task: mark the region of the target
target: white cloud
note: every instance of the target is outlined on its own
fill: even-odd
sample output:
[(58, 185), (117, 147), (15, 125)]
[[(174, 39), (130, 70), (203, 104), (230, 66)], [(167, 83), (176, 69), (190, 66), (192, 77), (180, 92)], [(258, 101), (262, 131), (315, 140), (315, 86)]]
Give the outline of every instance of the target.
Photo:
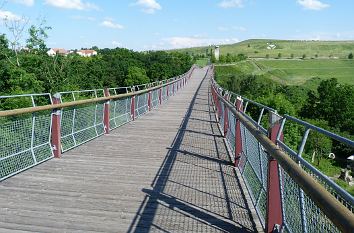
[(239, 8), (243, 7), (243, 0), (225, 0), (221, 1), (219, 4), (218, 3), (219, 7), (224, 8)]
[(84, 2), (80, 0), (45, 0), (45, 4), (47, 4), (55, 7), (67, 9), (86, 10), (97, 10), (99, 9), (95, 4), (87, 2)]
[(102, 26), (115, 29), (122, 29), (124, 28), (121, 24), (115, 23), (111, 20), (109, 19), (104, 20), (101, 24), (101, 26)]
[(5, 20), (12, 20), (10, 21), (15, 20), (13, 21), (17, 20), (21, 20), (21, 17), (9, 11), (6, 11), (0, 10), (0, 19)]
[(138, 0), (132, 5), (136, 5), (141, 7), (143, 12), (144, 12), (148, 14), (153, 14), (156, 12), (154, 11), (160, 10), (162, 9), (161, 5), (155, 0)]
[(34, 4), (34, 0), (10, 0), (13, 2), (24, 5), (29, 6), (33, 6)]
[(96, 21), (96, 18), (95, 17), (85, 16), (78, 15), (74, 15), (74, 16), (69, 17), (76, 20), (81, 20), (92, 21)]
[(232, 27), (234, 30), (240, 31), (244, 31), (248, 30), (244, 27), (240, 26), (236, 26)]
[(121, 47), (122, 45), (120, 42), (116, 41), (112, 41), (112, 45), (114, 46)]
[(326, 8), (330, 6), (331, 5), (322, 2), (318, 0), (297, 0), (298, 4), (302, 5), (305, 9), (316, 10), (321, 10)]
[(240, 41), (236, 38), (211, 38), (199, 36), (192, 36), (190, 37), (171, 37), (162, 39), (162, 42), (159, 43), (158, 46), (155, 46), (155, 49), (170, 49), (183, 48), (192, 47), (207, 46), (217, 44), (227, 44), (236, 43)]

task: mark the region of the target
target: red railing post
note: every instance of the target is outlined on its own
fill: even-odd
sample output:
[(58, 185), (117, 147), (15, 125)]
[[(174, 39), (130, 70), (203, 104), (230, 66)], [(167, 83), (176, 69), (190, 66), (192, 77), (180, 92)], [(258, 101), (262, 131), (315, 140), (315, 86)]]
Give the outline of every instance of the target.
[[(267, 185), (268, 183), (267, 191), (266, 226), (266, 232), (268, 233), (272, 232), (278, 226), (282, 226), (282, 209), (281, 204), (280, 183), (279, 174), (278, 163), (275, 159), (269, 156), (268, 163), (268, 180)], [(280, 118), (275, 112), (270, 112), (270, 120), (269, 137), (272, 142), (276, 143), (277, 135), (280, 129), (280, 124), (279, 120)], [(281, 135), (280, 139), (283, 140), (283, 135)]]
[[(239, 119), (236, 118), (235, 133), (235, 164), (236, 168), (239, 164), (239, 161), (241, 157), (242, 149), (241, 123)], [(242, 98), (238, 96), (236, 100), (236, 108), (239, 112), (243, 112), (243, 109)]]
[[(228, 130), (229, 121), (228, 123), (228, 109), (225, 103), (224, 105), (224, 136), (225, 138)], [(224, 97), (227, 101), (228, 99), (228, 94), (227, 93)]]
[(134, 122), (135, 118), (135, 95), (131, 97), (131, 113), (132, 119)]
[[(60, 158), (61, 156), (61, 110), (59, 109), (54, 109), (52, 115), (52, 120), (51, 139), (52, 147), (53, 149), (53, 153), (55, 158)], [(60, 104), (60, 94), (58, 93), (54, 95), (53, 96), (53, 104)]]
[(151, 111), (152, 107), (151, 108), (152, 104), (151, 91), (149, 91), (148, 94), (148, 111)]
[[(106, 101), (104, 104), (104, 120), (103, 118), (104, 128), (105, 134), (109, 134), (110, 126), (110, 101)], [(110, 95), (109, 90), (110, 89), (106, 88), (104, 90), (104, 95), (105, 97), (109, 97)]]
[(162, 92), (163, 88), (160, 88), (159, 91), (159, 105), (163, 104), (162, 103)]

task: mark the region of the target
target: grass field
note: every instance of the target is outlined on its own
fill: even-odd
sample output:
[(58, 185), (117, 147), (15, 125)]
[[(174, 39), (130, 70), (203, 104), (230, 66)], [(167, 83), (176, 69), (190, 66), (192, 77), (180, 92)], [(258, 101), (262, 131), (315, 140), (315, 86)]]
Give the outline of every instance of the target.
[[(220, 55), (226, 55), (227, 53), (234, 54), (242, 53), (251, 58), (262, 57), (264, 58), (268, 54), (270, 58), (276, 58), (280, 52), (282, 58), (290, 58), (292, 53), (295, 58), (300, 58), (305, 54), (307, 58), (315, 57), (322, 58), (346, 58), (350, 52), (354, 52), (354, 41), (311, 41), (289, 40), (256, 39), (251, 39), (234, 44), (224, 45), (220, 45)], [(207, 47), (197, 47), (195, 48), (179, 49), (178, 51), (191, 53), (192, 54), (205, 54)], [(267, 49), (267, 43), (275, 44), (276, 48), (271, 50)]]
[(197, 59), (195, 63), (197, 65), (201, 67), (203, 67), (207, 65), (208, 65), (209, 61), (209, 59), (207, 58), (203, 58), (201, 59)]
[(354, 60), (315, 59), (303, 60), (295, 60), (291, 59), (285, 60), (269, 59), (262, 59), (256, 60), (252, 59), (238, 63), (234, 65), (230, 65), (218, 66), (217, 71), (223, 75), (234, 75), (241, 71), (242, 73), (249, 74), (258, 74), (287, 85), (301, 85), (305, 84), (315, 88), (321, 79), (337, 78), (339, 82), (354, 85)]

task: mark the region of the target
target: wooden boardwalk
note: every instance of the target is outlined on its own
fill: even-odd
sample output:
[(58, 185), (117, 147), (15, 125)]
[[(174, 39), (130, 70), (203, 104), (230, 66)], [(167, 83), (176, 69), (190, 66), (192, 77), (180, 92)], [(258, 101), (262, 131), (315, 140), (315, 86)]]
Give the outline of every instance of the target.
[(237, 173), (230, 164), (227, 150), (217, 125), (208, 94), (209, 80), (204, 80), (206, 69), (196, 69), (186, 87), (164, 105), (140, 118), (117, 129), (106, 135), (89, 142), (64, 154), (61, 159), (53, 159), (6, 180), (0, 183), (0, 232), (254, 232), (261, 229), (253, 210), (246, 204), (247, 193), (242, 192), (242, 183), (237, 177)]

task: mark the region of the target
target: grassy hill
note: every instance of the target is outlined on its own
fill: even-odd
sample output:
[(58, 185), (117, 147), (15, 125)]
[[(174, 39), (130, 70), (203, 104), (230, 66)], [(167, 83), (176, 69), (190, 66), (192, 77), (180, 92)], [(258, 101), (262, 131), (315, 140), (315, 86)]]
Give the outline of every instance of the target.
[(303, 60), (294, 60), (290, 59), (286, 60), (270, 59), (252, 59), (233, 64), (217, 65), (217, 74), (225, 76), (231, 76), (240, 73), (249, 74), (262, 75), (266, 78), (268, 78), (286, 85), (305, 85), (314, 90), (322, 79), (337, 78), (339, 82), (354, 85), (354, 60), (315, 59)]
[[(350, 52), (354, 52), (354, 41), (311, 41), (289, 40), (256, 39), (250, 39), (238, 43), (220, 46), (220, 54), (226, 55), (227, 53), (234, 54), (244, 53), (251, 58), (264, 57), (268, 54), (270, 58), (276, 58), (280, 52), (283, 58), (290, 58), (292, 53), (295, 58), (300, 58), (305, 54), (307, 58), (315, 57), (322, 58), (346, 58)], [(206, 49), (211, 48), (207, 46), (205, 47), (199, 47), (182, 49), (178, 49), (178, 51), (196, 54), (206, 54)], [(268, 44), (267, 43), (276, 45), (275, 49), (267, 49)]]

